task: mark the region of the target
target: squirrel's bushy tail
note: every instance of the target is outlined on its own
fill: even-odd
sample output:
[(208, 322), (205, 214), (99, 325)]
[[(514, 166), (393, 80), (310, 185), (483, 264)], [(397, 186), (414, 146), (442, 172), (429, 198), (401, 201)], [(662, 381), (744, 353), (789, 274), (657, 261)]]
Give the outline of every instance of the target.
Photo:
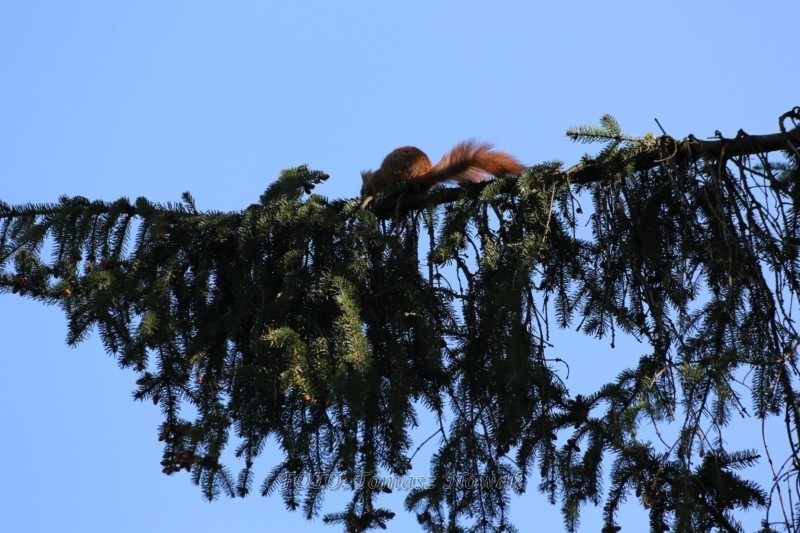
[(478, 142), (474, 140), (467, 140), (458, 144), (427, 172), (416, 179), (425, 190), (446, 182), (477, 182), (484, 181), (493, 177), (504, 177), (521, 174), (525, 168), (516, 158), (505, 152), (493, 150), (491, 144)]

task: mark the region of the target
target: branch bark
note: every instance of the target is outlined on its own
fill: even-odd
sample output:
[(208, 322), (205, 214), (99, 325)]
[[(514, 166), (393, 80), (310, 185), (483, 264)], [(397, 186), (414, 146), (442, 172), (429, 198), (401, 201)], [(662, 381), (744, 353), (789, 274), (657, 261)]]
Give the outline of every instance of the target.
[[(653, 150), (636, 154), (635, 171), (644, 171), (659, 165), (667, 159), (677, 164), (683, 164), (703, 159), (716, 161), (737, 156), (745, 156), (784, 150), (792, 150), (797, 152), (800, 145), (800, 126), (790, 131), (764, 135), (749, 135), (740, 129), (735, 138), (728, 139), (724, 138), (702, 141), (691, 135), (682, 141), (678, 141), (669, 136), (662, 136)], [(598, 180), (589, 169), (580, 168), (580, 164), (565, 172), (572, 183), (586, 183)]]

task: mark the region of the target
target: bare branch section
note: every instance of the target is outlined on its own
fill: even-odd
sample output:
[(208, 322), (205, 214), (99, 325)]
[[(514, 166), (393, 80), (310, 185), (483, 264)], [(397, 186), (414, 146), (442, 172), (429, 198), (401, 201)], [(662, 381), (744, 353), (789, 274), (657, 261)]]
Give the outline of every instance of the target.
[[(662, 136), (654, 149), (641, 152), (634, 155), (634, 171), (644, 171), (660, 165), (667, 161), (677, 165), (686, 164), (704, 159), (715, 161), (734, 157), (747, 156), (784, 150), (789, 151), (800, 144), (800, 128), (795, 128), (791, 131), (764, 135), (749, 135), (740, 130), (735, 138), (710, 140), (700, 140), (692, 135), (683, 140), (678, 141), (669, 136)], [(598, 175), (597, 167), (580, 163), (561, 175), (553, 176), (553, 180), (560, 181), (568, 178), (571, 183), (588, 183), (601, 180), (603, 175)]]

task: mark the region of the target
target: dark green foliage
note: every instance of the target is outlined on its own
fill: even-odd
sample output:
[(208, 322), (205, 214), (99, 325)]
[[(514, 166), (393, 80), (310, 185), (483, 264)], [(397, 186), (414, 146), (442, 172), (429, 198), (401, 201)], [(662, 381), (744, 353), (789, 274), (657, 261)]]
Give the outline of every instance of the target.
[[(796, 152), (781, 166), (770, 165), (763, 153), (757, 170), (746, 155), (731, 148), (724, 159), (704, 159), (670, 139), (626, 137), (612, 117), (603, 117), (600, 128), (580, 128), (571, 134), (577, 140), (606, 142), (598, 157), (585, 158), (576, 174), (554, 163), (535, 166), (516, 181), (499, 181), (459, 192), (455, 202), (437, 206), (445, 193), (433, 192), (425, 209), (404, 213), (399, 204), (389, 221), (355, 201), (331, 201), (310, 192), (326, 175), (302, 167), (284, 172), (255, 205), (236, 213), (199, 213), (188, 193), (179, 205), (155, 205), (142, 198), (105, 203), (65, 197), (57, 205), (0, 206), (0, 289), (62, 306), (69, 320), (69, 343), (78, 343), (94, 327), (121, 366), (139, 372), (135, 397), (161, 406), (164, 473), (188, 470), (210, 500), (220, 493), (243, 496), (253, 491), (253, 465), (271, 436), (284, 452), (260, 487), (262, 495), (279, 493), (288, 507), (311, 517), (319, 512), (326, 484), (337, 478), (353, 491), (346, 510), (325, 516), (325, 521), (355, 532), (386, 526), (395, 513), (377, 506), (378, 495), (392, 490), (384, 479), (409, 472), (415, 447), (409, 435), (421, 406), (436, 415), (438, 446), (431, 465), (432, 484), (411, 490), (405, 504), (427, 531), (509, 531), (509, 494), (525, 492), (530, 482), (563, 508), (566, 529), (575, 530), (584, 503), (603, 504), (607, 531), (615, 531), (618, 507), (633, 496), (650, 511), (652, 531), (739, 530), (735, 510), (770, 507), (766, 491), (736, 471), (759, 460), (756, 452), (727, 450), (723, 434), (732, 414), (784, 417), (792, 451), (798, 439), (797, 350), (800, 340), (790, 313), (800, 293)], [(637, 365), (588, 395), (571, 395), (560, 375), (565, 366), (547, 353), (552, 327), (570, 327), (597, 338), (631, 334), (646, 345)], [(221, 454), (233, 435), (243, 466), (237, 476), (228, 471)], [(643, 425), (672, 427), (672, 443), (649, 438)], [(797, 509), (781, 508), (785, 522), (797, 521)], [(749, 392), (738, 380), (749, 373)]]

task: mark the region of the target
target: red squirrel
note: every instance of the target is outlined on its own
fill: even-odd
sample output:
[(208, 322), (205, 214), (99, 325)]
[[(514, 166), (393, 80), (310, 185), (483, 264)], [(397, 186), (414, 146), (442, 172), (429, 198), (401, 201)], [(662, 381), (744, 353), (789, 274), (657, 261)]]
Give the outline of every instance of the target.
[(408, 146), (395, 149), (384, 159), (379, 169), (375, 171), (369, 170), (362, 172), (362, 197), (373, 196), (384, 189), (402, 183), (409, 183), (413, 193), (420, 194), (446, 182), (464, 183), (485, 181), (491, 177), (504, 177), (521, 174), (525, 168), (516, 158), (505, 152), (493, 150), (491, 144), (468, 140), (458, 144), (434, 166), (426, 154), (416, 147)]

